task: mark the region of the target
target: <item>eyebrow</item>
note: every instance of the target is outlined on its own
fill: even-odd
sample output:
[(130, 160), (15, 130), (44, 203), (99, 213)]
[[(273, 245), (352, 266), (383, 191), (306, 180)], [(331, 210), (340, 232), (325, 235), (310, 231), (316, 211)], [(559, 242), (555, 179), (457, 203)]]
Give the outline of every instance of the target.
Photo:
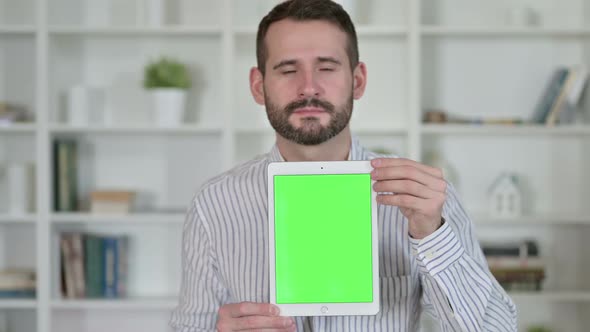
[[(272, 69), (275, 70), (285, 66), (294, 65), (298, 62), (297, 61), (293, 59), (288, 59), (290, 60), (284, 60), (279, 62), (278, 64), (274, 65)], [(332, 63), (337, 65), (341, 65), (341, 62), (336, 59), (332, 57), (319, 57), (318, 56), (317, 61), (321, 63), (327, 63), (325, 62)]]
[(274, 66), (273, 65), (273, 70), (275, 70), (282, 67), (290, 65), (294, 65), (296, 64), (296, 60), (292, 59), (294, 60), (284, 60), (280, 62)]
[(336, 59), (332, 57), (318, 57), (318, 61), (321, 63), (323, 63), (327, 62), (332, 63), (337, 65), (341, 65), (341, 62)]

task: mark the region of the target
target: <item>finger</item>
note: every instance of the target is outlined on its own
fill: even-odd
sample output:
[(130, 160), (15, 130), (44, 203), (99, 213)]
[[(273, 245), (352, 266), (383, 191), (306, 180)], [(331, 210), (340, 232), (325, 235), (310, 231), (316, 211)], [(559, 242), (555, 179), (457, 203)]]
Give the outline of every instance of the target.
[(294, 324), (293, 326), (283, 329), (261, 329), (251, 330), (249, 331), (264, 332), (292, 332), (296, 331), (296, 327)]
[(422, 164), (412, 160), (404, 158), (376, 158), (371, 161), (371, 165), (375, 168), (391, 167), (402, 166), (411, 166), (417, 168), (423, 172), (427, 173), (434, 177), (443, 178), (442, 170)]
[(418, 168), (405, 165), (407, 166), (397, 166), (374, 169), (371, 174), (373, 180), (379, 181), (386, 180), (394, 180), (407, 179), (415, 181), (437, 192), (445, 192), (447, 187), (446, 181), (442, 178), (435, 177), (430, 174), (425, 172)]
[(418, 211), (418, 212), (426, 214), (433, 210), (438, 208), (439, 202), (443, 197), (436, 199), (424, 199), (415, 197), (415, 196), (403, 194), (396, 194), (392, 195), (377, 195), (377, 203), (388, 205), (397, 206), (401, 208), (406, 208)]
[(408, 194), (420, 198), (427, 199), (435, 197), (437, 192), (422, 184), (418, 182), (410, 180), (382, 180), (377, 182), (372, 186), (376, 192), (385, 192), (399, 194)]
[(256, 315), (261, 316), (278, 316), (280, 312), (279, 308), (271, 304), (267, 303), (242, 302), (238, 303), (229, 304), (222, 306), (219, 311), (219, 317), (227, 317), (236, 318), (240, 317)]
[(294, 324), (293, 326), (288, 328), (282, 329), (266, 329), (254, 330), (257, 332), (292, 332), (296, 331), (296, 327)]
[(232, 329), (233, 331), (264, 330), (269, 330), (276, 331), (281, 330), (288, 329), (295, 325), (294, 319), (290, 317), (284, 317), (278, 316), (274, 317), (264, 316), (248, 316), (244, 317), (241, 317), (233, 320), (234, 325)]

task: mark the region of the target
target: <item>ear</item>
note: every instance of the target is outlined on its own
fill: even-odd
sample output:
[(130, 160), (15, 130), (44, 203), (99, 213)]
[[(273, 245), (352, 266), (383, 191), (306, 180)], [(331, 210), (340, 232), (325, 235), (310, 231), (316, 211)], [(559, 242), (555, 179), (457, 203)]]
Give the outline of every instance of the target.
[(251, 93), (256, 103), (260, 105), (264, 105), (265, 103), (264, 94), (263, 75), (257, 67), (252, 67), (250, 71), (249, 79), (250, 83), (250, 87)]
[(353, 99), (360, 99), (364, 94), (367, 82), (367, 71), (365, 63), (359, 62), (353, 72)]

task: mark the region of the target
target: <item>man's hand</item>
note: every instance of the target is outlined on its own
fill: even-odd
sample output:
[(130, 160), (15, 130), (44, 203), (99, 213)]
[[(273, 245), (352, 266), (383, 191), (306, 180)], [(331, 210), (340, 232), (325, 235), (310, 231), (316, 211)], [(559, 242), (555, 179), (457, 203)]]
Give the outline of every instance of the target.
[(218, 312), (217, 331), (221, 332), (232, 331), (258, 331), (279, 332), (296, 331), (296, 326), (292, 317), (283, 317), (279, 316), (279, 309), (273, 305), (265, 303), (243, 302), (223, 305)]
[(443, 177), (442, 171), (411, 160), (399, 158), (378, 158), (371, 161), (373, 168), (372, 179), (376, 181), (373, 188), (379, 193), (394, 193), (393, 195), (381, 194), (377, 196), (377, 203), (399, 207), (402, 213), (409, 221), (409, 233), (413, 238), (421, 239), (431, 234), (442, 225), (442, 208), (445, 201), (447, 184)]

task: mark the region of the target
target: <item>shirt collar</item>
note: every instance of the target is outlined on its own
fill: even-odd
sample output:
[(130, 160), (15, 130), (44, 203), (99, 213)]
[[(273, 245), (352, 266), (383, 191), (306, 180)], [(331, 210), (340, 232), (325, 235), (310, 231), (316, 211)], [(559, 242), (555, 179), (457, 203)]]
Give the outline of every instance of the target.
[[(352, 136), (352, 141), (350, 149), (347, 160), (363, 160), (363, 156), (362, 149), (358, 140), (355, 136)], [(268, 157), (270, 162), (285, 162), (285, 160), (282, 156), (280, 152), (276, 143), (275, 143), (269, 153)]]

